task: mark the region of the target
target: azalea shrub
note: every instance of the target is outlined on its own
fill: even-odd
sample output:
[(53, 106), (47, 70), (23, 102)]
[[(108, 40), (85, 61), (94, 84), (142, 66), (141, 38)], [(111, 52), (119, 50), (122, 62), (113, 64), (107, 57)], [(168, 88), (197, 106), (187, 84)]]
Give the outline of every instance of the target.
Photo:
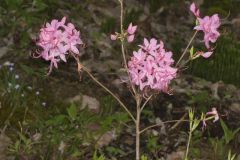
[[(123, 28), (124, 7), (123, 2), (125, 0), (119, 0), (121, 8), (121, 16), (120, 33), (116, 32), (110, 35), (111, 40), (120, 42), (125, 72), (128, 74), (128, 78), (122, 82), (126, 83), (131, 94), (136, 103), (136, 112), (132, 113), (127, 105), (114, 93), (96, 78), (87, 67), (82, 64), (80, 58), (80, 49), (83, 49), (84, 43), (79, 32), (72, 23), (66, 23), (66, 17), (63, 17), (60, 21), (55, 19), (40, 29), (39, 39), (37, 42), (39, 49), (37, 53), (34, 57), (43, 59), (50, 62), (48, 75), (52, 72), (53, 68), (58, 68), (58, 64), (62, 61), (67, 63), (67, 57), (75, 59), (77, 64), (77, 71), (81, 74), (85, 72), (101, 87), (114, 97), (128, 114), (135, 125), (136, 131), (136, 160), (139, 160), (141, 156), (140, 151), (140, 136), (145, 131), (151, 128), (159, 126), (159, 124), (154, 124), (143, 129), (141, 127), (141, 113), (148, 102), (159, 94), (174, 94), (174, 92), (171, 88), (171, 82), (180, 76), (181, 68), (186, 66), (191, 61), (195, 60), (200, 57), (209, 58), (214, 52), (214, 43), (216, 43), (220, 35), (219, 28), (221, 24), (218, 14), (215, 14), (211, 16), (202, 16), (199, 8), (193, 3), (190, 6), (190, 10), (196, 18), (195, 26), (193, 29), (195, 31), (187, 46), (181, 56), (176, 62), (173, 58), (173, 53), (166, 48), (163, 41), (152, 38), (143, 38), (142, 44), (137, 45), (138, 49), (129, 55), (126, 54), (126, 43), (131, 43), (130, 45), (134, 45), (132, 42), (137, 38), (136, 35), (138, 26), (130, 23), (127, 29)], [(205, 114), (203, 113), (200, 118), (197, 118), (192, 110), (189, 110), (189, 129), (190, 127), (189, 137), (185, 159), (188, 160), (188, 150), (190, 145), (192, 133), (199, 125), (201, 121), (203, 129), (207, 127), (207, 121), (213, 120), (213, 122), (218, 121), (220, 117), (215, 106), (211, 111)], [(204, 36), (202, 41), (205, 46), (205, 50), (199, 50), (192, 46), (192, 42), (198, 33)], [(163, 122), (167, 124), (171, 122)]]

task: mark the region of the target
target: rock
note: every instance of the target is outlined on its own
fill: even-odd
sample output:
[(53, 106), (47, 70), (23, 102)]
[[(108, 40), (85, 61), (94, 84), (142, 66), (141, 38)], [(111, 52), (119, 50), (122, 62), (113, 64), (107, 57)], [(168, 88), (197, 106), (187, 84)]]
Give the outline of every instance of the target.
[(111, 144), (109, 143), (116, 139), (117, 135), (116, 136), (116, 131), (114, 130), (110, 131), (108, 131), (101, 136), (98, 140), (97, 142), (97, 146), (100, 148), (109, 144)]
[(95, 98), (85, 95), (83, 95), (82, 98), (82, 106), (83, 108), (88, 107), (89, 109), (95, 113), (98, 113), (100, 109), (100, 105), (99, 101)]
[(7, 52), (8, 51), (8, 47), (1, 47), (0, 50), (0, 58), (4, 56)]
[(66, 145), (62, 140), (59, 145), (58, 149), (61, 153), (62, 154), (63, 154), (66, 147)]
[(41, 133), (36, 133), (32, 136), (32, 140), (35, 142), (37, 142), (41, 139), (42, 135)]
[(211, 87), (212, 93), (214, 98), (218, 100), (220, 99), (219, 94), (218, 96), (218, 91), (219, 83), (217, 82), (218, 83), (214, 83)]
[(167, 156), (166, 160), (180, 160), (184, 159), (184, 156), (185, 152), (183, 151), (177, 151), (175, 152), (170, 153), (172, 154), (167, 155)]
[(10, 138), (5, 135), (6, 134), (1, 133), (0, 136), (0, 160), (11, 160), (15, 159), (12, 157), (8, 157), (6, 153), (7, 152), (7, 148), (10, 146), (11, 142)]
[(240, 103), (232, 103), (229, 108), (230, 110), (236, 114), (240, 114)]
[(80, 110), (82, 110), (86, 108), (86, 107), (90, 109), (89, 110), (93, 112), (94, 113), (98, 113), (100, 109), (100, 104), (98, 100), (96, 98), (88, 96), (89, 95), (78, 95), (68, 100), (68, 102), (73, 103), (80, 106), (80, 108), (79, 106)]

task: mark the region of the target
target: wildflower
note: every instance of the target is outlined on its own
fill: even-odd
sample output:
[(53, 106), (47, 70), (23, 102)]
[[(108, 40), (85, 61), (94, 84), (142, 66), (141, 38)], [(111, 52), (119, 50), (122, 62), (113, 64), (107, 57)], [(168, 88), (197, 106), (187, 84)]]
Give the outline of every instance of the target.
[(172, 58), (172, 52), (168, 52), (164, 49), (164, 45), (162, 41), (158, 44), (156, 39), (152, 39), (149, 41), (146, 39), (144, 39), (144, 43), (143, 45), (139, 45), (140, 49), (138, 51), (134, 51), (130, 61), (128, 63), (129, 71), (132, 83), (140, 87), (140, 90), (144, 90), (145, 88), (149, 88), (155, 90), (166, 92), (168, 92), (168, 84), (169, 86), (171, 80), (176, 77), (176, 75), (177, 69), (170, 66), (175, 62)]
[(220, 34), (218, 31), (218, 29), (220, 26), (221, 25), (219, 16), (217, 15), (219, 14), (215, 14), (212, 16), (206, 16), (202, 18), (200, 16), (200, 12), (198, 8), (196, 7), (195, 3), (192, 3), (190, 7), (190, 11), (196, 16), (198, 23), (198, 25), (193, 28), (198, 31), (203, 31), (204, 35), (204, 39), (205, 45), (207, 48), (208, 50), (210, 47), (210, 42), (215, 43), (218, 38), (219, 38)]
[(26, 96), (22, 93), (21, 96), (22, 97)]
[(51, 72), (53, 67), (58, 68), (58, 62), (62, 61), (67, 62), (66, 57), (69, 53), (79, 55), (79, 51), (77, 47), (78, 45), (83, 44), (82, 40), (80, 38), (80, 32), (76, 30), (74, 25), (71, 23), (65, 24), (66, 20), (66, 17), (63, 17), (61, 21), (55, 20), (55, 19), (50, 22), (52, 23), (46, 23), (45, 27), (41, 28), (39, 38), (39, 42), (38, 40), (37, 45), (41, 47), (42, 51), (40, 52), (38, 57), (42, 57), (45, 61), (50, 61), (49, 73)]
[(219, 31), (218, 33), (218, 29), (220, 26), (220, 20), (218, 14), (214, 14), (213, 16), (209, 17), (210, 16), (206, 16), (203, 18), (198, 18), (199, 24), (199, 25), (194, 28), (196, 30), (205, 32), (204, 33), (204, 39), (205, 45), (208, 49), (210, 48), (210, 44), (209, 44), (210, 42), (215, 43), (218, 38), (220, 35)]
[(212, 108), (212, 111), (211, 112), (207, 112), (206, 115), (210, 115), (214, 117), (214, 121), (212, 122), (215, 122), (219, 120), (219, 115), (216, 109), (217, 108)]
[(37, 90), (36, 95), (39, 95), (41, 93), (38, 91)]

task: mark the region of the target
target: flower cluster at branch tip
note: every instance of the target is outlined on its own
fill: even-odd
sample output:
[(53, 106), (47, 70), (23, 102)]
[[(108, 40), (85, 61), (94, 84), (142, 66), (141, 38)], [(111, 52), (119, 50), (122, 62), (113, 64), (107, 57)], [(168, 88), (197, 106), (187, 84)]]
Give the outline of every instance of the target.
[[(130, 23), (127, 30), (126, 31), (125, 35), (127, 36), (127, 40), (129, 43), (133, 42), (135, 37), (135, 33), (137, 29), (137, 25), (134, 26), (132, 23)], [(116, 34), (111, 34), (110, 38), (112, 39), (110, 40), (118, 40), (116, 39), (121, 38), (121, 35), (118, 33), (114, 33)]]
[(52, 70), (52, 67), (58, 68), (58, 67), (57, 63), (62, 60), (62, 61), (66, 62), (66, 55), (69, 54), (74, 54), (79, 55), (78, 45), (84, 44), (80, 38), (80, 32), (74, 28), (76, 27), (71, 23), (64, 24), (66, 23), (66, 17), (63, 17), (61, 21), (59, 21), (55, 19), (50, 22), (52, 23), (46, 23), (45, 27), (41, 28), (39, 38), (37, 45), (41, 47), (42, 51), (40, 52), (38, 57), (42, 57), (44, 60), (49, 61), (51, 62), (50, 67), (49, 74)]
[(175, 62), (172, 58), (172, 52), (168, 51), (165, 50), (163, 42), (158, 43), (156, 39), (152, 38), (149, 42), (147, 39), (144, 39), (144, 43), (143, 45), (139, 45), (140, 49), (138, 51), (134, 51), (130, 61), (128, 63), (129, 70), (130, 76), (132, 83), (140, 87), (140, 90), (144, 91), (142, 90), (149, 88), (154, 90), (161, 91), (168, 93), (169, 89), (168, 85), (169, 86), (171, 80), (176, 77), (177, 69), (170, 66)]
[(190, 7), (190, 11), (196, 16), (197, 20), (197, 26), (194, 27), (194, 29), (198, 31), (202, 31), (204, 34), (204, 39), (205, 45), (206, 47), (209, 51), (205, 53), (202, 52), (198, 52), (200, 56), (202, 56), (205, 58), (207, 58), (211, 56), (213, 52), (210, 46), (210, 42), (213, 43), (215, 43), (219, 37), (220, 35), (219, 31), (218, 33), (218, 28), (219, 28), (221, 24), (220, 21), (218, 14), (215, 14), (211, 16), (206, 16), (202, 18), (200, 16), (200, 10), (196, 7), (195, 3), (192, 3)]

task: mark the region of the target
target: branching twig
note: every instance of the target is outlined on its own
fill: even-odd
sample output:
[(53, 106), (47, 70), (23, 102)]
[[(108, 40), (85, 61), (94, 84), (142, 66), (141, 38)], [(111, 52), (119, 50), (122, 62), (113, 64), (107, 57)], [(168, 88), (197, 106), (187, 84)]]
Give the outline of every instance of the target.
[(170, 129), (170, 130), (174, 130), (182, 121), (183, 123), (183, 121), (186, 117), (188, 114), (189, 113), (185, 113), (180, 119), (180, 120), (173, 125)]
[[(136, 92), (137, 93), (135, 88), (133, 84), (132, 83), (129, 72), (127, 64), (126, 56), (125, 51), (124, 42), (124, 38), (121, 38), (121, 50), (124, 63), (124, 67), (128, 74), (129, 79), (132, 90), (133, 90), (134, 96), (136, 96)], [(124, 33), (123, 24), (123, 18), (124, 16), (123, 11), (124, 13), (123, 4), (123, 0), (119, 0), (120, 5), (121, 9), (120, 20), (120, 24), (121, 34), (123, 37)]]
[(166, 121), (160, 124), (155, 124), (145, 128), (144, 129), (140, 131), (140, 134), (148, 130), (149, 129), (160, 126), (163, 124), (172, 123), (179, 122), (177, 121), (185, 122), (189, 122), (189, 120), (169, 120), (171, 121)]
[(153, 96), (154, 95), (152, 95), (148, 97), (142, 106), (140, 111), (142, 112), (142, 111), (146, 105)]
[(119, 103), (125, 110), (127, 112), (134, 122), (136, 122), (135, 118), (134, 117), (131, 113), (127, 108), (125, 104), (111, 91), (105, 86), (94, 77), (86, 67), (82, 66), (81, 66), (83, 71), (85, 71), (94, 81), (104, 89), (116, 99)]
[(176, 68), (178, 66), (181, 61), (184, 57), (187, 52), (187, 51), (191, 44), (198, 32), (199, 31), (195, 31), (195, 32), (189, 42), (183, 53), (179, 59), (176, 64)]

